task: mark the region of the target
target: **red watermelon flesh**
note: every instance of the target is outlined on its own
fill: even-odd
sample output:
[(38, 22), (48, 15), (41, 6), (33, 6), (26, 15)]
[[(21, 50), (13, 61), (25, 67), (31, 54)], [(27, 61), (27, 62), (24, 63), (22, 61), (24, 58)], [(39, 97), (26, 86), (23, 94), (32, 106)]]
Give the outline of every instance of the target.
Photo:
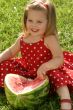
[(24, 89), (25, 91), (26, 92), (31, 91), (33, 89), (41, 85), (42, 83), (43, 85), (43, 78), (39, 77), (37, 77), (37, 78), (33, 80), (31, 79), (27, 79), (24, 77), (25, 78), (21, 77), (17, 76), (18, 77), (13, 76), (11, 77), (9, 77), (8, 82), (11, 87), (12, 90), (16, 93), (21, 93)]

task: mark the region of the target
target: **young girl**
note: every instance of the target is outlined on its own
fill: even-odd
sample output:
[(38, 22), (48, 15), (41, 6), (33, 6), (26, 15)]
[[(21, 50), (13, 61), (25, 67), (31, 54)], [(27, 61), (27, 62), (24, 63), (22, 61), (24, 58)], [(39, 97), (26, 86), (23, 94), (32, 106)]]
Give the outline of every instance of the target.
[[(66, 52), (62, 53), (62, 51), (58, 42), (58, 36), (56, 26), (56, 18), (55, 9), (52, 3), (48, 3), (41, 1), (34, 1), (28, 5), (27, 5), (26, 9), (25, 9), (23, 22), (24, 24), (24, 30), (25, 32), (20, 36), (18, 38), (14, 44), (10, 47), (0, 54), (0, 86), (3, 87), (3, 82), (6, 74), (11, 73), (19, 74), (25, 77), (32, 78), (34, 79), (35, 78), (40, 75), (47, 75), (52, 86), (53, 90), (55, 90), (59, 96), (60, 97), (61, 109), (59, 110), (72, 110), (71, 103), (70, 95), (69, 91), (70, 89), (73, 93), (73, 54)], [(20, 50), (21, 52), (22, 58), (13, 59), (12, 57), (14, 57)]]

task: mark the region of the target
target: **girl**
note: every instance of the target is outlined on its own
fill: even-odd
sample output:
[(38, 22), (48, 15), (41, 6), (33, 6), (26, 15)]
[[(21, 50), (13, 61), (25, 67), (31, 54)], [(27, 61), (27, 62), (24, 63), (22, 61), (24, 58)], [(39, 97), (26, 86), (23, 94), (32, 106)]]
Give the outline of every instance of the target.
[[(55, 9), (52, 3), (48, 3), (41, 1), (34, 1), (28, 5), (27, 6), (24, 13), (24, 17), (23, 21), (24, 27), (24, 33), (20, 36), (18, 38), (14, 44), (10, 47), (0, 54), (0, 86), (3, 87), (3, 82), (6, 74), (11, 73), (19, 74), (25, 77), (32, 78), (34, 78), (40, 75), (47, 75), (49, 79), (53, 89), (54, 90), (56, 91), (60, 98), (61, 105), (61, 109), (59, 110), (70, 110), (72, 109), (71, 104), (71, 102), (69, 90), (73, 91), (73, 54), (66, 52), (62, 53), (62, 51), (58, 42), (58, 36), (56, 26), (56, 18)], [(21, 52), (22, 58), (13, 59), (12, 57), (14, 57), (20, 50)]]

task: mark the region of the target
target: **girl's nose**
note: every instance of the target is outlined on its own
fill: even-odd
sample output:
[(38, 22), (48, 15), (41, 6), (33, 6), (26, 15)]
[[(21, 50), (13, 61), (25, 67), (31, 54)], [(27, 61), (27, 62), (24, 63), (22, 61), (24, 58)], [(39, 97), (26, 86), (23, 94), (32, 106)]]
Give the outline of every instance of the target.
[(33, 22), (32, 25), (34, 27), (36, 27), (37, 26), (36, 22)]

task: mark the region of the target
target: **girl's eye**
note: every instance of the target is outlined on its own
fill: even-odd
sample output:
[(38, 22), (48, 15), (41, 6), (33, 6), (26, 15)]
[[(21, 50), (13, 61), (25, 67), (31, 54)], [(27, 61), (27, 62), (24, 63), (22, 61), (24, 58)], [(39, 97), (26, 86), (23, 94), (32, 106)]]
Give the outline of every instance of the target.
[(36, 22), (41, 24), (42, 22), (43, 21), (38, 21)]
[(27, 20), (30, 22), (32, 22), (32, 20), (30, 19)]
[[(33, 22), (33, 20), (32, 19), (28, 19), (28, 22)], [(41, 21), (37, 21), (35, 22), (41, 24), (43, 22)]]

